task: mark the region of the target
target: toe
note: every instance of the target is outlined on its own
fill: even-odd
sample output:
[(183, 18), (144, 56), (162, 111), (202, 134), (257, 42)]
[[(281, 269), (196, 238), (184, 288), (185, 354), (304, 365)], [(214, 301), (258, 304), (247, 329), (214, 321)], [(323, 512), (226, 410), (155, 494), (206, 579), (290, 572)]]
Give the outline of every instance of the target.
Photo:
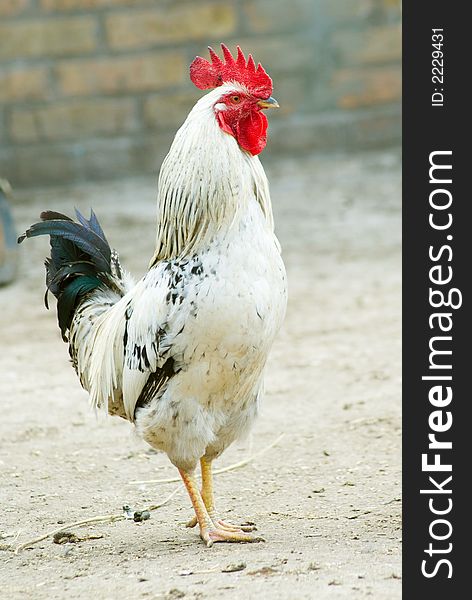
[(212, 529), (208, 531), (209, 539), (213, 542), (246, 543), (250, 543), (261, 542), (266, 541), (260, 537), (256, 537), (245, 532), (241, 530), (231, 531), (225, 529), (219, 528)]
[(240, 526), (218, 519), (214, 521), (214, 522), (217, 527), (226, 531), (235, 532), (250, 532), (256, 530), (256, 527), (251, 525), (251, 526), (244, 524)]
[(243, 531), (248, 532), (256, 531), (257, 529), (257, 525), (256, 527), (255, 523), (249, 522), (245, 522), (240, 525), (240, 527)]
[(251, 522), (247, 522), (240, 524), (242, 525), (237, 525), (233, 523), (225, 521), (226, 520), (220, 519), (214, 512), (210, 515), (214, 524), (219, 528), (230, 531), (249, 532), (256, 531), (257, 529), (256, 525)]

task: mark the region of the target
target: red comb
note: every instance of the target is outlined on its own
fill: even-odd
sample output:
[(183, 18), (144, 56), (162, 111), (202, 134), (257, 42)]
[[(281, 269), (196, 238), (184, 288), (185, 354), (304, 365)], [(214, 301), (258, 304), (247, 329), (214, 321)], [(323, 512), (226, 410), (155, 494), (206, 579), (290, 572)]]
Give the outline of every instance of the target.
[(238, 45), (237, 50), (237, 58), (235, 60), (226, 45), (221, 44), (225, 62), (222, 61), (211, 47), (208, 47), (210, 55), (211, 62), (198, 56), (194, 60), (190, 66), (190, 80), (200, 89), (205, 89), (216, 88), (227, 82), (235, 81), (243, 85), (248, 88), (250, 92), (259, 97), (266, 98), (270, 97), (272, 93), (272, 81), (260, 63), (256, 67), (252, 55), (249, 55), (247, 61), (242, 51)]

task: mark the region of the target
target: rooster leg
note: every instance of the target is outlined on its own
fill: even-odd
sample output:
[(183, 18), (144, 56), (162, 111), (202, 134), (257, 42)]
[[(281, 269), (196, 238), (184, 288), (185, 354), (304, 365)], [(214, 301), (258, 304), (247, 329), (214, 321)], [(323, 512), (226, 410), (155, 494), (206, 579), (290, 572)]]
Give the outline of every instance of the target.
[(211, 547), (214, 542), (253, 542), (262, 541), (262, 539), (250, 535), (242, 530), (232, 531), (222, 528), (213, 522), (208, 512), (199, 489), (194, 475), (179, 468), (179, 472), (186, 487), (196, 514), (196, 518), (200, 528), (200, 536), (204, 542), (206, 542), (207, 547)]
[[(215, 508), (213, 488), (212, 460), (202, 457), (200, 461), (201, 465), (202, 481), (202, 485), (201, 496), (210, 517), (214, 524), (218, 527), (225, 530), (235, 532), (248, 532), (256, 530), (256, 526), (252, 524), (244, 524), (240, 526), (225, 522), (217, 516)], [(195, 517), (187, 523), (186, 527), (194, 527), (197, 523), (197, 518)]]

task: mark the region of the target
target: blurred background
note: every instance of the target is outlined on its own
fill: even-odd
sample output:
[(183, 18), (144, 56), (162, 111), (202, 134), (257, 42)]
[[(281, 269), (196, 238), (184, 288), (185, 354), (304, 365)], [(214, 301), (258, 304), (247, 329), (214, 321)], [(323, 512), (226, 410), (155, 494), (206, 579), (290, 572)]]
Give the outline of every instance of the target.
[(62, 183), (156, 173), (174, 134), (200, 93), (188, 79), (188, 66), (196, 54), (207, 56), (206, 46), (224, 41), (233, 51), (237, 43), (262, 63), (274, 81), (274, 94), (282, 108), (270, 118), (271, 137), (264, 159), (279, 154), (364, 149), (398, 144), (400, 137), (401, 56), (400, 3), (396, 0), (98, 0), (0, 0), (0, 177), (6, 177), (14, 187)]

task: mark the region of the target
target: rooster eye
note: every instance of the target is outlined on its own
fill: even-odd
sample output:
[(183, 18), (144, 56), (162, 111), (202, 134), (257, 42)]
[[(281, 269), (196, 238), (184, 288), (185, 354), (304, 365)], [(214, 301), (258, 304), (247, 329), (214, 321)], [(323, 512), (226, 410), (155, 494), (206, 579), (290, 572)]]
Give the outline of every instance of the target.
[(241, 99), (242, 98), (238, 95), (234, 95), (230, 97), (233, 104), (237, 104), (240, 103)]

